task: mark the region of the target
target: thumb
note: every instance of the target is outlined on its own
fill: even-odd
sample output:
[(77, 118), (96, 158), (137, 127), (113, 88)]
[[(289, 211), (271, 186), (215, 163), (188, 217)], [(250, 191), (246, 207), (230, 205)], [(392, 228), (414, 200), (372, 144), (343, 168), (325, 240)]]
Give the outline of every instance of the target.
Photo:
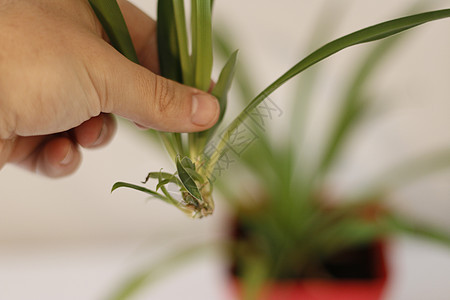
[[(110, 112), (126, 118), (144, 127), (169, 132), (192, 132), (205, 130), (211, 127), (217, 122), (219, 115), (219, 104), (216, 98), (209, 94), (191, 87), (180, 84), (157, 75), (147, 69), (132, 62), (117, 53), (114, 58), (105, 64), (107, 69), (103, 77), (104, 82), (100, 85), (93, 85), (103, 87), (103, 91), (97, 88), (103, 112)], [(111, 65), (111, 61), (116, 62)]]

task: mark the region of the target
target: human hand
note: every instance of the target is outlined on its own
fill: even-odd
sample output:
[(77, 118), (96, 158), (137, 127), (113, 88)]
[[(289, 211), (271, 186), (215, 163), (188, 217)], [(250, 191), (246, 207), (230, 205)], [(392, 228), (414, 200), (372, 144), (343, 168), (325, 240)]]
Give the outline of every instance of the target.
[(143, 127), (165, 131), (188, 132), (206, 130), (218, 120), (219, 108), (217, 100), (208, 94), (157, 76), (158, 70), (155, 22), (134, 6), (124, 0), (119, 2), (142, 66), (132, 63), (110, 46), (100, 25), (87, 0), (0, 0), (0, 169), (7, 161), (52, 177), (63, 176), (74, 172), (81, 160), (79, 147), (92, 148), (106, 144), (111, 138), (115, 130), (115, 122), (110, 112), (126, 118)]

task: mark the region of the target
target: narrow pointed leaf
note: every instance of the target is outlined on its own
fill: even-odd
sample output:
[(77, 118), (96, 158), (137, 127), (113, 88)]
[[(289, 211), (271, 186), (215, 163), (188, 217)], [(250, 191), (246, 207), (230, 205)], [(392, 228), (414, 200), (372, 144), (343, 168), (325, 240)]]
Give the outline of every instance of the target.
[(124, 19), (116, 0), (88, 0), (108, 36), (113, 47), (133, 62), (138, 63), (138, 59)]
[(176, 165), (178, 173), (179, 176), (182, 183), (185, 188), (192, 196), (193, 197), (199, 200), (203, 200), (200, 192), (194, 180), (186, 169), (185, 165), (182, 164), (182, 160), (180, 160), (180, 157), (177, 157)]
[(128, 183), (122, 182), (116, 182), (113, 186), (111, 190), (111, 192), (112, 192), (119, 188), (124, 187), (134, 189), (148, 194), (154, 197), (169, 203), (172, 204), (166, 197), (156, 192), (140, 186)]
[[(246, 105), (248, 102), (248, 100), (253, 98), (255, 94), (253, 85), (255, 83), (251, 80), (251, 76), (247, 73), (248, 67), (243, 65), (243, 61), (240, 61), (239, 65), (236, 66), (237, 69), (235, 73), (233, 82), (236, 88), (236, 90), (240, 95), (239, 97), (242, 102), (238, 104)], [(220, 29), (214, 31), (213, 38), (213, 42), (214, 54), (218, 57), (224, 59), (226, 62), (232, 55), (236, 48), (232, 43), (230, 38), (231, 34), (225, 30), (220, 27)]]
[(235, 73), (238, 50), (236, 50), (230, 57), (220, 73), (219, 78), (215, 86), (212, 91), (212, 94), (219, 100), (220, 108), (220, 115), (217, 124), (220, 124), (221, 120), (222, 120), (226, 110), (227, 106), (227, 95), (232, 83), (233, 79)]
[(231, 86), (235, 72), (238, 50), (236, 50), (228, 59), (219, 76), (219, 78), (211, 93), (213, 95), (218, 99), (220, 107), (220, 113), (219, 118), (217, 122), (213, 127), (208, 130), (198, 133), (199, 138), (202, 144), (201, 147), (204, 147), (209, 140), (220, 125), (226, 111), (227, 107), (227, 96)]

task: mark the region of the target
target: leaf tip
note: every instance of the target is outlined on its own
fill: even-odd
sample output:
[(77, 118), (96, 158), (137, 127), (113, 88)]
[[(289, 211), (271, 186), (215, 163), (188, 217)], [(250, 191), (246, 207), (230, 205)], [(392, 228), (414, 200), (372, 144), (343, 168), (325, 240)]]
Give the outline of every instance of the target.
[(111, 189), (110, 193), (112, 193), (117, 189), (123, 186), (123, 183), (121, 182), (117, 182), (115, 183), (114, 183)]

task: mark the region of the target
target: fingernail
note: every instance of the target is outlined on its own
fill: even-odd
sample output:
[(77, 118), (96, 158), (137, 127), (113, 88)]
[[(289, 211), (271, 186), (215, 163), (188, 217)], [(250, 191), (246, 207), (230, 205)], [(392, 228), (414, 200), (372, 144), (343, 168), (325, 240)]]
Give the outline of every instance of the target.
[(68, 152), (67, 152), (65, 156), (60, 162), (61, 165), (68, 165), (73, 159), (73, 151), (72, 146), (69, 146)]
[(191, 122), (198, 126), (205, 126), (209, 124), (215, 120), (219, 112), (219, 104), (216, 98), (208, 94), (198, 94), (193, 96), (192, 100), (191, 117)]
[(102, 127), (98, 137), (97, 136), (97, 140), (91, 145), (93, 146), (97, 146), (101, 144), (104, 140), (107, 134), (108, 130), (105, 120), (102, 125)]

